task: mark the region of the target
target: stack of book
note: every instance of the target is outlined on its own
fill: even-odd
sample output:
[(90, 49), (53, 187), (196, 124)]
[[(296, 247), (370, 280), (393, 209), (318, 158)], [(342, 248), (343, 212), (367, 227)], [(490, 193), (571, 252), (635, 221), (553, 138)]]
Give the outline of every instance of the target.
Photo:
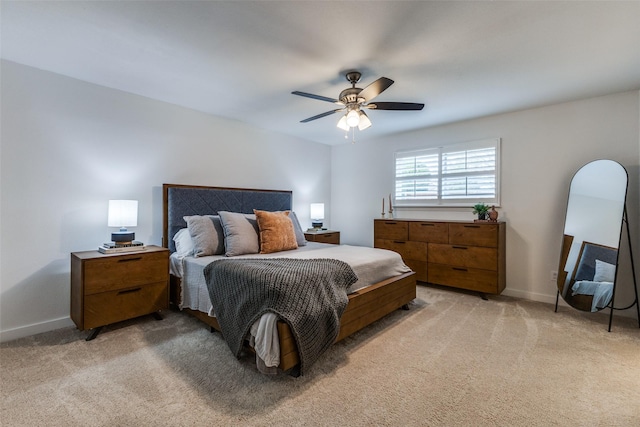
[(137, 241), (133, 241), (129, 242), (108, 242), (98, 247), (98, 251), (106, 254), (126, 252), (132, 252), (144, 250), (146, 249), (145, 245), (141, 242)]

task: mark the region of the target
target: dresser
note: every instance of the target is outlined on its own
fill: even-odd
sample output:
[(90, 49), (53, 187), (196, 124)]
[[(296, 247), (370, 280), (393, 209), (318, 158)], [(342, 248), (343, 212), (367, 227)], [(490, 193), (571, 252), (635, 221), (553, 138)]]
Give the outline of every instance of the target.
[(103, 254), (97, 251), (73, 252), (71, 256), (71, 318), (80, 330), (93, 329), (86, 340), (93, 340), (103, 326), (147, 314), (154, 314), (159, 318), (158, 311), (168, 308), (169, 300), (169, 249), (148, 245), (144, 251), (112, 254)]
[(407, 265), (415, 271), (417, 280), (425, 282), (492, 294), (499, 294), (504, 290), (506, 283), (506, 261), (505, 252), (506, 224), (502, 222), (444, 221), (402, 219), (390, 220), (376, 219), (374, 223), (374, 247), (392, 250), (399, 253)]

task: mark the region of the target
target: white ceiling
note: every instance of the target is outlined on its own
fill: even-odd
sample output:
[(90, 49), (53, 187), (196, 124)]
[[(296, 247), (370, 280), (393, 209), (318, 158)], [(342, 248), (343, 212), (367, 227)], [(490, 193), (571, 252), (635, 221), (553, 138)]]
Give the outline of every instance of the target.
[(364, 87), (382, 75), (396, 81), (377, 101), (423, 102), (426, 107), (420, 112), (367, 111), (374, 126), (355, 135), (357, 140), (488, 115), (640, 88), (640, 2), (542, 2), (258, 1), (1, 1), (2, 58), (90, 82), (251, 124), (255, 126), (331, 145), (345, 143), (344, 133), (336, 128), (337, 114), (304, 124), (298, 121), (335, 108), (332, 103), (291, 95), (293, 89), (337, 99), (339, 92), (349, 86), (343, 71), (356, 68), (364, 74), (358, 87)]

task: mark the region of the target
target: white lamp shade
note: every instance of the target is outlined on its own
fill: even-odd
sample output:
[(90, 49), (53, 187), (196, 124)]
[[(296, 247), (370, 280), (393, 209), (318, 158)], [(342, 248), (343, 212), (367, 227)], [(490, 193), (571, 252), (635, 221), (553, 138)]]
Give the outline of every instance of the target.
[(366, 129), (372, 125), (372, 124), (370, 120), (366, 114), (362, 111), (359, 112), (359, 117), (360, 119), (358, 125), (358, 129), (361, 131)]
[(347, 120), (346, 115), (343, 115), (337, 124), (337, 127), (345, 131), (348, 131), (350, 128), (348, 124), (347, 125)]
[(346, 121), (349, 127), (355, 127), (359, 125), (360, 117), (357, 110), (351, 110), (346, 116)]
[(138, 200), (109, 200), (108, 219), (108, 227), (133, 227), (137, 226), (138, 208)]
[(324, 204), (322, 203), (312, 203), (310, 206), (310, 216), (312, 220), (320, 220), (324, 219)]

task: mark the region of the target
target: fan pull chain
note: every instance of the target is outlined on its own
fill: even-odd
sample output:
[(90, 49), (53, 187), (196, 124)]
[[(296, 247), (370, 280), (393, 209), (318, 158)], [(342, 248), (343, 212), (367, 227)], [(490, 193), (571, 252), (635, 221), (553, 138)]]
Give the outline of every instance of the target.
[(356, 140), (355, 142), (355, 127), (353, 127), (351, 128), (352, 132), (352, 144), (355, 144)]

